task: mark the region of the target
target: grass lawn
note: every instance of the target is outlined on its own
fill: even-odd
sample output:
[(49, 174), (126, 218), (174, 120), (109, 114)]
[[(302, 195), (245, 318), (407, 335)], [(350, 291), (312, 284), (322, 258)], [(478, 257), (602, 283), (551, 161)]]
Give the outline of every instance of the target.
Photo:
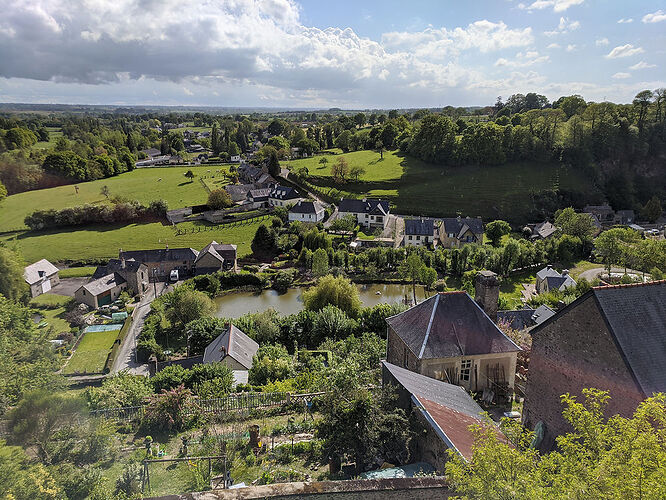
[(486, 220), (501, 218), (514, 223), (523, 223), (528, 221), (531, 209), (530, 194), (541, 190), (561, 188), (583, 192), (593, 189), (589, 180), (582, 174), (574, 170), (557, 164), (537, 163), (513, 163), (497, 166), (445, 167), (426, 163), (397, 151), (385, 152), (381, 161), (377, 152), (361, 151), (339, 155), (346, 158), (350, 166), (361, 164), (367, 171), (359, 180), (343, 184), (334, 184), (330, 175), (330, 168), (338, 156), (326, 155), (329, 161), (325, 166), (318, 164), (321, 156), (284, 163), (288, 167), (308, 166), (311, 175), (310, 182), (323, 188), (335, 188), (341, 190), (344, 195), (361, 196), (379, 196), (389, 198), (395, 206), (395, 212), (400, 214), (432, 216), (455, 216), (459, 213), (469, 216), (480, 216)]
[(535, 283), (536, 279), (536, 270), (532, 270), (513, 274), (508, 277), (501, 279), (500, 288), (500, 296), (509, 301), (509, 307), (512, 309), (516, 309), (521, 308), (523, 304), (521, 300), (523, 287), (522, 283)]
[(574, 266), (570, 268), (570, 273), (573, 278), (577, 279), (580, 274), (585, 271), (601, 267), (605, 267), (605, 264), (601, 263), (598, 263), (582, 260), (578, 262)]
[(97, 267), (87, 266), (85, 267), (78, 267), (68, 268), (60, 270), (58, 274), (60, 278), (84, 277), (88, 277), (93, 275)]
[(53, 337), (62, 332), (66, 332), (70, 330), (71, 326), (64, 318), (66, 311), (66, 306), (72, 299), (70, 297), (48, 293), (34, 298), (30, 301), (30, 306), (34, 308), (41, 317), (40, 324), (44, 324), (42, 328), (47, 329), (53, 328)]
[(190, 231), (194, 228), (197, 232), (176, 236), (174, 230), (169, 226), (158, 223), (141, 224), (88, 226), (84, 228), (73, 228), (60, 231), (27, 232), (0, 235), (0, 242), (16, 240), (24, 258), (29, 263), (45, 258), (53, 262), (116, 258), (120, 249), (131, 250), (164, 248), (167, 243), (171, 248), (190, 247), (200, 250), (213, 239), (220, 243), (232, 243), (238, 245), (238, 258), (251, 253), (250, 245), (256, 231), (262, 221), (254, 221), (250, 223), (232, 227), (228, 226), (219, 227), (195, 222), (178, 224), (178, 228)]
[[(179, 208), (185, 206), (206, 203), (207, 193), (199, 179), (202, 176), (209, 175), (208, 170), (214, 169), (206, 166), (184, 166), (182, 167), (161, 167), (137, 169), (114, 177), (75, 184), (80, 188), (77, 195), (74, 185), (69, 185), (21, 193), (9, 196), (0, 204), (0, 232), (25, 229), (24, 218), (37, 209), (57, 209), (86, 204), (99, 204), (108, 202), (100, 192), (102, 186), (107, 185), (112, 196), (118, 195), (145, 203), (159, 199), (166, 200), (170, 208)], [(183, 174), (191, 169), (197, 175), (192, 182), (188, 181)]]
[(88, 332), (81, 341), (73, 355), (62, 371), (64, 374), (83, 373), (102, 373), (109, 352), (118, 336), (119, 330), (112, 331), (98, 332)]

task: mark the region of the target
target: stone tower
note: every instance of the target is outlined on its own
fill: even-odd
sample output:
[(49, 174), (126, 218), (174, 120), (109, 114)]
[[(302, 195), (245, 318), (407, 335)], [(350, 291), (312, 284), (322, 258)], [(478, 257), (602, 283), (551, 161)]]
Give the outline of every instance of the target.
[(497, 276), (493, 271), (483, 270), (478, 273), (475, 279), (475, 300), (483, 309), (493, 322), (497, 321), (498, 304), (499, 294), (499, 281)]

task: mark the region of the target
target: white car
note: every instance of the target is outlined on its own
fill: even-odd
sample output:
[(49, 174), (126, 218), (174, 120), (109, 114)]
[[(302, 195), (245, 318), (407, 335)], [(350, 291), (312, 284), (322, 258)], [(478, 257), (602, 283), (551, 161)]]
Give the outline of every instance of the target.
[(170, 273), (170, 282), (177, 282), (179, 279), (179, 272), (177, 269), (173, 269)]

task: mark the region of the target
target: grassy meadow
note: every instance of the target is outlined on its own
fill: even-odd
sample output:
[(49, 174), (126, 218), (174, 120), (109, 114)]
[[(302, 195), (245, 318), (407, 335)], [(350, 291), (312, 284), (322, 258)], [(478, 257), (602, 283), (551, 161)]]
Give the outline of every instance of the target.
[[(199, 179), (204, 176), (209, 180), (214, 181), (218, 178), (222, 179), (219, 166), (185, 166), (181, 167), (159, 167), (138, 169), (109, 178), (46, 189), (25, 192), (9, 196), (0, 204), (0, 232), (12, 231), (26, 228), (24, 218), (37, 209), (59, 209), (86, 204), (98, 204), (107, 203), (106, 199), (100, 192), (102, 186), (108, 186), (111, 196), (120, 196), (130, 199), (135, 199), (146, 204), (153, 200), (162, 199), (166, 200), (170, 208), (178, 208), (190, 205), (205, 203), (207, 199), (207, 192)], [(196, 176), (191, 183), (183, 174), (191, 169)], [(80, 189), (77, 194), (75, 185)]]
[(497, 166), (443, 167), (426, 163), (397, 151), (385, 152), (382, 160), (378, 153), (371, 150), (342, 154), (351, 166), (362, 165), (367, 172), (358, 180), (336, 185), (332, 180), (330, 170), (338, 156), (327, 155), (329, 162), (325, 165), (319, 164), (320, 156), (285, 163), (290, 169), (307, 166), (311, 175), (310, 182), (324, 188), (338, 188), (344, 195), (357, 197), (368, 196), (389, 198), (395, 206), (395, 213), (414, 215), (437, 216), (454, 216), (459, 213), (471, 216), (480, 216), (486, 219), (504, 218), (514, 222), (525, 222), (530, 212), (530, 194), (541, 190), (562, 188), (584, 192), (592, 187), (590, 181), (581, 173), (557, 164), (513, 163)]
[(34, 149), (50, 149), (54, 147), (56, 142), (58, 138), (63, 136), (62, 130), (58, 127), (46, 127), (49, 133), (49, 141), (39, 141), (31, 147)]
[(26, 262), (34, 262), (44, 257), (53, 262), (98, 260), (117, 257), (119, 249), (131, 250), (163, 248), (167, 244), (171, 247), (190, 247), (200, 250), (213, 239), (221, 243), (233, 243), (238, 245), (238, 256), (242, 257), (251, 253), (250, 244), (261, 221), (253, 222), (244, 225), (219, 227), (194, 222), (178, 224), (178, 228), (197, 231), (177, 236), (170, 226), (159, 223), (87, 226), (80, 228), (71, 228), (52, 231), (9, 233), (0, 236), (0, 242), (7, 242), (9, 246), (17, 245)]
[(30, 300), (30, 305), (41, 318), (40, 323), (45, 330), (52, 329), (52, 338), (60, 333), (70, 331), (70, 324), (63, 318), (67, 310), (67, 305), (72, 299), (71, 297), (49, 293), (38, 296)]

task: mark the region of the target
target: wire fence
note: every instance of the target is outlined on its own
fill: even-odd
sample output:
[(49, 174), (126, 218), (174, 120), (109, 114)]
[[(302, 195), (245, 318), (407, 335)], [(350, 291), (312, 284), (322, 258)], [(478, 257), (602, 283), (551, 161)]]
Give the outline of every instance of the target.
[[(290, 403), (306, 404), (315, 398), (324, 394), (324, 392), (300, 394), (294, 394), (279, 392), (260, 393), (256, 392), (232, 394), (223, 398), (205, 399), (195, 399), (185, 408), (184, 413), (189, 416), (204, 414), (222, 414), (230, 412), (278, 407)], [(91, 410), (90, 415), (121, 421), (130, 421), (142, 418), (145, 412), (146, 405), (138, 406)]]

